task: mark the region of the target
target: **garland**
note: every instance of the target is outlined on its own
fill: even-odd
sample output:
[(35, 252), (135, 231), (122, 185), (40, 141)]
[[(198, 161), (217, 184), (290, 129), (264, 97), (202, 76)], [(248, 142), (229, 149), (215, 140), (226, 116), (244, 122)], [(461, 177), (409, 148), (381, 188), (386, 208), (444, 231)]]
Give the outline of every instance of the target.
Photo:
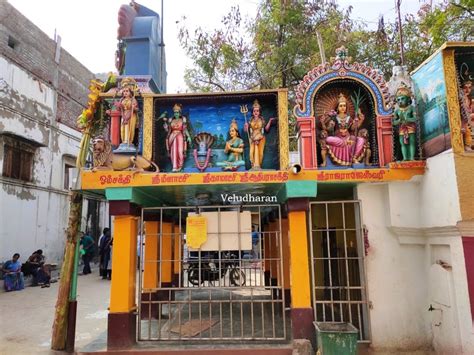
[(206, 159), (203, 165), (200, 165), (197, 155), (197, 149), (194, 149), (193, 153), (195, 164), (196, 162), (196, 166), (202, 173), (208, 166), (212, 149), (210, 147), (207, 152)]

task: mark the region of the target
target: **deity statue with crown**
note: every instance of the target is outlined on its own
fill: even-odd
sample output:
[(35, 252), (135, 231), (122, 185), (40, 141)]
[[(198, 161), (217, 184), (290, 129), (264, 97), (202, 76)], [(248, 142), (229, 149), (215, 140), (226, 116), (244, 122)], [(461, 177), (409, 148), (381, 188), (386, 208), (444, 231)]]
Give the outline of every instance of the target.
[(244, 142), (240, 137), (237, 123), (235, 119), (233, 119), (230, 126), (229, 131), (230, 140), (227, 141), (225, 147), (224, 151), (227, 155), (227, 159), (222, 162), (217, 162), (216, 165), (222, 167), (223, 170), (227, 170), (234, 171), (238, 170), (240, 166), (245, 166), (245, 162), (243, 158), (244, 146)]
[(172, 164), (172, 172), (180, 172), (183, 168), (188, 143), (191, 144), (191, 137), (187, 128), (187, 118), (182, 113), (182, 105), (176, 103), (173, 107), (173, 116), (168, 118), (166, 117), (167, 113), (166, 110), (160, 117), (164, 122), (164, 128), (167, 133), (166, 142), (166, 148)]
[(356, 105), (356, 112), (353, 118), (348, 112), (348, 100), (344, 94), (340, 93), (337, 99), (337, 104), (334, 110), (326, 114), (320, 119), (322, 128), (320, 135), (320, 140), (322, 160), (321, 166), (326, 166), (328, 154), (333, 163), (337, 165), (346, 166), (359, 163), (363, 161), (366, 165), (370, 165), (369, 161), (371, 154), (368, 139), (368, 133), (366, 128), (360, 129), (365, 117), (360, 110), (358, 105)]
[(121, 143), (117, 150), (119, 152), (135, 152), (136, 150), (135, 146), (133, 143), (135, 136), (135, 131), (138, 121), (138, 103), (135, 97), (137, 93), (138, 89), (136, 81), (132, 78), (127, 77), (122, 79), (120, 86), (121, 86), (121, 93), (122, 97), (119, 101), (114, 103), (115, 107), (119, 110), (121, 118), (120, 125), (120, 133)]
[(395, 96), (397, 107), (394, 112), (392, 123), (394, 127), (398, 127), (398, 133), (401, 151), (403, 157), (403, 161), (410, 161), (415, 159), (416, 145), (416, 120), (414, 107), (412, 105), (412, 94), (410, 89), (406, 85), (402, 84), (397, 90)]
[(265, 125), (265, 120), (261, 114), (261, 106), (257, 100), (255, 100), (252, 109), (252, 114), (249, 123), (245, 123), (244, 130), (248, 133), (249, 137), (250, 153), (250, 159), (253, 170), (257, 170), (261, 169), (264, 156), (265, 140), (265, 134), (269, 131), (273, 121), (277, 118), (270, 118), (268, 122)]

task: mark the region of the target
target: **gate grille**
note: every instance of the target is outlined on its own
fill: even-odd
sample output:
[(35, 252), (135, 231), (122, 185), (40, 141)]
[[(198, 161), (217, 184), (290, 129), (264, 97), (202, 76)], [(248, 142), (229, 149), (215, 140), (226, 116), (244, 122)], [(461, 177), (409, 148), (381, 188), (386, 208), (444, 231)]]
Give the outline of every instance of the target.
[(359, 201), (332, 201), (330, 202), (312, 202), (310, 206), (310, 217), (309, 221), (311, 234), (310, 239), (312, 274), (312, 288), (314, 317), (317, 322), (347, 322), (353, 324), (359, 331), (359, 341), (366, 341), (370, 338), (365, 280), (364, 261), (363, 233), (361, 224), (360, 209)]
[[(138, 340), (184, 341), (189, 340), (286, 340), (285, 299), (283, 281), (283, 266), (281, 236), (280, 207), (276, 205), (265, 206), (221, 207), (214, 206), (193, 208), (183, 207), (151, 208), (142, 210), (140, 248), (141, 259), (139, 277)], [(217, 238), (217, 251), (187, 249), (186, 242), (186, 217), (190, 214), (201, 214), (214, 213), (218, 221), (218, 231), (208, 233), (208, 238)], [(250, 247), (240, 241), (250, 236), (248, 230), (242, 231), (240, 222), (236, 224), (236, 229), (229, 229), (232, 224), (226, 212), (238, 211), (237, 216), (250, 212), (251, 222), (257, 230)], [(225, 240), (230, 235), (238, 239), (237, 245), (229, 249)], [(273, 283), (268, 278), (268, 269), (276, 278)], [(261, 221), (268, 220), (269, 214), (274, 222), (264, 225)], [(156, 227), (152, 228), (150, 222), (154, 222)]]

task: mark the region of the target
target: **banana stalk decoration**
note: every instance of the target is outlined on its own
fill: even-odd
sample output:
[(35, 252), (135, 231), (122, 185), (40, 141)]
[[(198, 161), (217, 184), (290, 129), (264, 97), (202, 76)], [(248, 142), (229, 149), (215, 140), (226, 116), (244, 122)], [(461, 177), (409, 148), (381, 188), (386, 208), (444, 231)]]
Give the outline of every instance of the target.
[(105, 124), (104, 119), (105, 121), (104, 109), (100, 104), (101, 100), (100, 93), (106, 92), (112, 88), (117, 86), (117, 79), (115, 75), (111, 73), (105, 83), (103, 83), (99, 80), (91, 80), (89, 87), (90, 92), (88, 96), (89, 100), (88, 101), (87, 108), (77, 117), (77, 124), (83, 133), (82, 139), (81, 140), (79, 153), (76, 162), (76, 167), (80, 169), (80, 168), (84, 167), (89, 150), (91, 136), (96, 135), (97, 132), (103, 128)]

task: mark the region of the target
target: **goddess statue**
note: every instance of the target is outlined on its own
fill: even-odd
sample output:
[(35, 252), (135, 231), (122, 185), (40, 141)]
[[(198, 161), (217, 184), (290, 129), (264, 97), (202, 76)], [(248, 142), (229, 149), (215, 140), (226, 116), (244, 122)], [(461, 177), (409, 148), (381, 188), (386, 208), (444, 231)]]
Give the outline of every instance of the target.
[(229, 134), (231, 139), (227, 141), (225, 147), (224, 152), (228, 154), (226, 161), (216, 163), (217, 166), (221, 166), (223, 170), (230, 170), (235, 171), (241, 166), (245, 166), (245, 162), (243, 158), (244, 145), (244, 141), (240, 137), (237, 123), (235, 119), (233, 119), (230, 126), (229, 130)]
[(265, 135), (270, 129), (271, 125), (275, 118), (270, 118), (267, 124), (265, 126), (265, 119), (261, 115), (261, 107), (258, 101), (259, 100), (255, 100), (252, 109), (252, 115), (249, 124), (245, 123), (244, 130), (249, 133), (250, 154), (250, 158), (252, 169), (257, 170), (261, 169), (262, 162), (263, 162), (265, 143)]
[(187, 149), (187, 143), (191, 144), (191, 138), (187, 126), (187, 118), (182, 115), (182, 105), (176, 103), (173, 107), (173, 117), (166, 118), (167, 112), (165, 111), (159, 118), (164, 118), (164, 128), (167, 133), (166, 142), (166, 148), (172, 163), (172, 171), (177, 172), (182, 170)]
[(461, 86), (462, 91), (461, 106), (462, 119), (461, 124), (461, 129), (463, 136), (464, 145), (465, 151), (472, 151), (472, 138), (471, 127), (474, 123), (474, 105), (471, 97), (472, 87), (472, 82), (469, 78), (465, 78)]
[(416, 148), (416, 119), (411, 97), (412, 95), (410, 89), (404, 85), (401, 85), (396, 92), (396, 101), (398, 105), (394, 112), (394, 117), (392, 121), (393, 126), (399, 127), (399, 139), (403, 161), (409, 161), (414, 160)]
[(347, 166), (353, 163), (359, 163), (363, 158), (365, 164), (369, 165), (370, 154), (371, 154), (368, 144), (368, 135), (367, 130), (363, 129), (357, 132), (366, 117), (359, 111), (355, 118), (351, 118), (347, 111), (347, 98), (341, 93), (338, 97), (336, 110), (324, 115), (321, 121), (323, 130), (320, 141), (321, 145), (322, 162), (321, 166), (327, 166), (327, 153), (335, 164)]

